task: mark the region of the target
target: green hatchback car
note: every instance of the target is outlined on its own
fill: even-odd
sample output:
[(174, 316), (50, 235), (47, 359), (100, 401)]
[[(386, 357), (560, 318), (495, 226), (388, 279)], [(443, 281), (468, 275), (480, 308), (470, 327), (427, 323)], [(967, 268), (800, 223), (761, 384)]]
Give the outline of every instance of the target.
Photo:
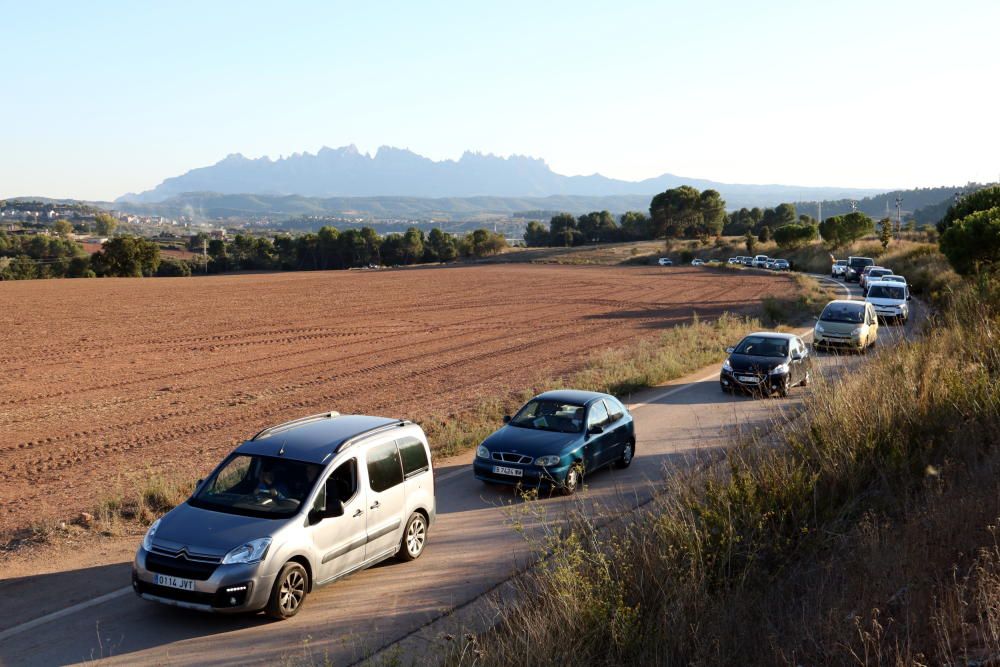
[(828, 303), (818, 318), (814, 328), (813, 344), (815, 349), (840, 349), (865, 352), (877, 343), (878, 331), (878, 318), (873, 305), (867, 302), (847, 300), (835, 300)]

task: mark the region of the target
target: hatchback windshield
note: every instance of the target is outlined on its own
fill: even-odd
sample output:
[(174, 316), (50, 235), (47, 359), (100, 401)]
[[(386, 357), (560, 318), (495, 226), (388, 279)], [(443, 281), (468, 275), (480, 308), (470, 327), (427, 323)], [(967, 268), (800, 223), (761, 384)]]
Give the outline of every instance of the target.
[(903, 286), (885, 285), (873, 285), (868, 292), (868, 298), (879, 298), (899, 300), (905, 299), (904, 290)]
[(536, 399), (529, 402), (515, 415), (510, 424), (518, 427), (569, 433), (577, 433), (583, 430), (585, 408), (581, 405), (564, 403), (559, 401), (544, 399)]
[(826, 306), (820, 317), (820, 321), (832, 322), (855, 323), (862, 323), (864, 319), (864, 307), (860, 305), (831, 303)]
[(734, 351), (735, 354), (751, 355), (769, 357), (787, 357), (788, 345), (787, 340), (780, 338), (764, 336), (746, 336), (739, 344)]
[(312, 488), (322, 469), (321, 465), (265, 456), (234, 454), (210, 478), (203, 483), (199, 491), (189, 502), (196, 507), (228, 513), (268, 518), (285, 518), (294, 515)]

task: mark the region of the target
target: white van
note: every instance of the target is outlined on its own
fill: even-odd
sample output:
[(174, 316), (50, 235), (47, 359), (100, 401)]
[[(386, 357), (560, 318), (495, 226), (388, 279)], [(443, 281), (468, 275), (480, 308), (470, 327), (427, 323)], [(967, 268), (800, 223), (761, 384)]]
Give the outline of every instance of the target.
[(911, 298), (907, 285), (893, 280), (873, 280), (867, 283), (866, 301), (874, 306), (877, 316), (884, 320), (892, 319), (898, 322), (906, 323), (909, 315), (909, 306), (908, 302)]

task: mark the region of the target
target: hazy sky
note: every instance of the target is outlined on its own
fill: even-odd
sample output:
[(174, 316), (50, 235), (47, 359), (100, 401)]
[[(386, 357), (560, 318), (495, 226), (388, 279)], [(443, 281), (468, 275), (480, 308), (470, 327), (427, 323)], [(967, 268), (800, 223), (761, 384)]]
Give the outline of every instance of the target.
[(164, 178), (215, 162), (232, 152), (270, 157), (354, 143), (365, 152), (384, 144), (405, 147), (435, 159), (456, 158), (465, 150), (543, 157), (556, 172), (638, 179), (666, 172), (731, 182), (882, 187), (952, 184), (1000, 178), (1000, 3), (996, 0), (813, 1), (587, 2), (411, 2), (31, 2), (0, 0), (0, 196), (31, 195), (103, 199), (153, 187)]

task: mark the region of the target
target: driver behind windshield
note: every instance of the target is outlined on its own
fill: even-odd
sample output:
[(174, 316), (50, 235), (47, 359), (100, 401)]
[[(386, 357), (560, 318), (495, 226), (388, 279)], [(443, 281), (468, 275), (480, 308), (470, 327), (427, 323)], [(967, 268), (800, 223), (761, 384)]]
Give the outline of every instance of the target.
[(276, 500), (282, 500), (289, 497), (289, 490), (286, 484), (282, 481), (276, 481), (275, 476), (275, 471), (273, 467), (262, 465), (260, 471), (257, 485), (255, 491), (256, 495), (269, 497)]

